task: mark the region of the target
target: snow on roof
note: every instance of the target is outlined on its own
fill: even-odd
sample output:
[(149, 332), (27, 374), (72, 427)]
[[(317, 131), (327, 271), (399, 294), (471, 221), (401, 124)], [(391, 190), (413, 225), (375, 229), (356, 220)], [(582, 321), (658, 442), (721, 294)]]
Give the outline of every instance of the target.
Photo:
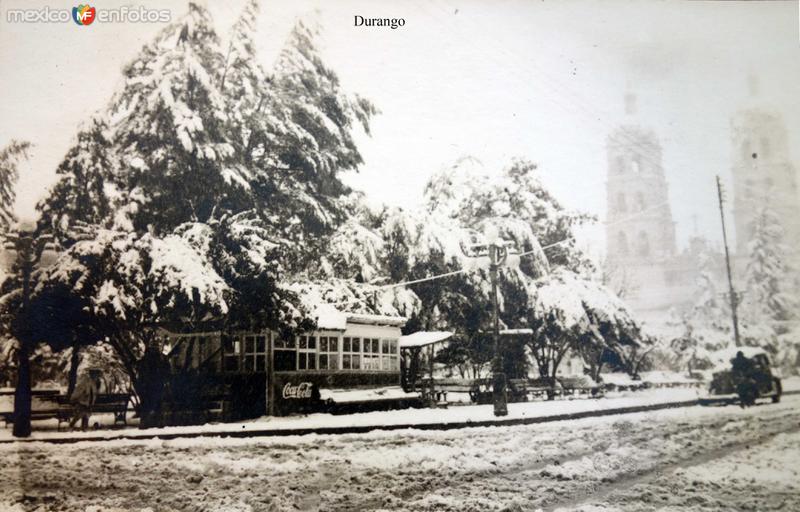
[(336, 310), (331, 306), (329, 310), (326, 308), (320, 308), (320, 310), (327, 309), (323, 311), (317, 311), (318, 315), (316, 319), (317, 321), (317, 328), (321, 330), (345, 330), (347, 322), (347, 315)]
[(443, 341), (453, 336), (453, 333), (449, 331), (421, 331), (409, 335), (401, 336), (399, 339), (400, 348), (420, 347)]
[[(329, 279), (322, 282), (295, 282), (288, 285), (287, 289), (297, 294), (305, 309), (308, 319), (316, 320), (319, 330), (345, 330), (348, 323), (399, 327), (405, 324), (407, 319), (399, 314), (397, 304), (408, 306), (407, 297), (401, 297), (397, 291), (384, 292), (373, 286), (360, 284), (351, 281), (339, 279)], [(377, 301), (377, 305), (369, 305), (373, 296)]]
[(318, 311), (317, 324), (317, 328), (321, 330), (346, 330), (348, 323), (357, 324), (402, 327), (408, 320), (404, 317), (384, 315), (344, 313), (337, 311), (332, 307), (329, 309), (325, 308), (321, 311)]
[(515, 329), (503, 329), (499, 331), (499, 335), (533, 335), (533, 330), (529, 328), (517, 328)]
[(400, 327), (406, 324), (407, 319), (404, 317), (387, 315), (365, 314), (347, 314), (347, 322), (351, 323), (373, 325), (384, 325)]

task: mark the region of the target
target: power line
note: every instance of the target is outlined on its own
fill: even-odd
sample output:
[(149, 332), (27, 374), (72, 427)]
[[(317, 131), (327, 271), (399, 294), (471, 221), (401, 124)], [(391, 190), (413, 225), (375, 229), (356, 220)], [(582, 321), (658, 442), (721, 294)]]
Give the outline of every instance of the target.
[[(379, 286), (378, 289), (390, 289), (412, 285), (453, 276), (474, 271), (477, 268), (463, 268), (458, 270), (408, 281)], [(611, 222), (604, 223), (608, 226), (623, 223), (669, 204), (667, 200), (631, 215)], [(575, 234), (562, 240), (544, 246), (520, 253), (516, 256), (521, 257), (532, 255), (540, 251), (544, 251), (566, 243), (575, 239)]]

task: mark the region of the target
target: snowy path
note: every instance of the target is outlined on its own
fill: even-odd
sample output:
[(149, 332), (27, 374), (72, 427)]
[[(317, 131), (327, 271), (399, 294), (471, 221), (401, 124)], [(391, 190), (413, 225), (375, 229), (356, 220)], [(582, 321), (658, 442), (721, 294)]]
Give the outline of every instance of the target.
[[(39, 440), (145, 438), (157, 436), (164, 438), (192, 435), (250, 435), (304, 434), (327, 428), (325, 433), (346, 432), (361, 428), (365, 431), (389, 427), (401, 429), (410, 426), (450, 424), (459, 427), (468, 422), (490, 424), (499, 421), (518, 422), (567, 415), (585, 414), (629, 408), (656, 406), (660, 404), (690, 402), (705, 396), (705, 391), (689, 388), (672, 388), (622, 392), (600, 399), (587, 399), (540, 401), (508, 404), (508, 415), (498, 420), (493, 414), (493, 407), (489, 405), (472, 405), (454, 406), (447, 409), (433, 408), (392, 410), (342, 415), (320, 414), (300, 415), (284, 417), (265, 417), (238, 423), (210, 423), (205, 425), (155, 428), (144, 430), (133, 428), (119, 430), (106, 428), (84, 432), (58, 432), (56, 420), (38, 421), (30, 439)], [(14, 442), (11, 429), (0, 430), (0, 442)], [(113, 422), (111, 415), (106, 415), (105, 422)]]
[(0, 510), (79, 510), (120, 512), (190, 510), (273, 511), (291, 510), (530, 511), (673, 510), (800, 510), (797, 461), (800, 457), (800, 396), (786, 396), (783, 402), (742, 410), (737, 407), (699, 407), (515, 427), (475, 428), (440, 432), (412, 430), (336, 436), (310, 436), (252, 439), (194, 439), (134, 441), (124, 440), (66, 445), (35, 443), (0, 446)]

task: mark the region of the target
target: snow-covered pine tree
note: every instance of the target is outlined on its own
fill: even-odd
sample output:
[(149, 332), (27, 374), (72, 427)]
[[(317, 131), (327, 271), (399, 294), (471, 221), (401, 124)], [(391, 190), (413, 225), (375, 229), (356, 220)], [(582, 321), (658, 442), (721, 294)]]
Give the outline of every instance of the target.
[(783, 241), (783, 232), (779, 219), (768, 207), (763, 207), (758, 213), (754, 221), (753, 237), (748, 245), (749, 257), (746, 273), (746, 290), (743, 302), (743, 317), (752, 324), (766, 326), (775, 336), (783, 334), (788, 331), (788, 322), (796, 317), (798, 301), (791, 284), (791, 275), (786, 263), (787, 251)]
[(231, 29), (225, 49), (224, 65), (217, 78), (220, 90), (226, 102), (227, 127), (231, 143), (243, 166), (249, 169), (251, 190), (256, 209), (273, 214), (264, 217), (273, 219), (279, 231), (282, 227), (279, 217), (291, 217), (291, 209), (300, 207), (278, 196), (289, 178), (288, 170), (279, 157), (291, 123), (287, 109), (280, 102), (272, 79), (259, 62), (254, 40), (259, 11), (259, 1), (248, 0), (241, 14)]
[(264, 99), (261, 94), (266, 84), (266, 74), (258, 62), (254, 39), (259, 11), (259, 0), (248, 0), (230, 32), (224, 59), (224, 65), (219, 74), (219, 88), (229, 100), (228, 107), (229, 120), (241, 130), (237, 142), (245, 146), (254, 128), (251, 124), (253, 114), (260, 111), (258, 102)]
[(244, 165), (254, 165), (274, 180), (280, 175), (281, 165), (277, 157), (281, 136), (285, 135), (287, 121), (286, 114), (277, 102), (276, 89), (272, 85), (272, 80), (259, 63), (254, 41), (259, 11), (259, 0), (248, 0), (241, 14), (231, 29), (225, 51), (223, 67), (219, 73), (218, 86), (226, 101), (226, 114), (231, 143), (243, 160)]
[(328, 231), (349, 215), (336, 199), (350, 192), (340, 179), (340, 172), (348, 170), (357, 170), (363, 159), (356, 145), (353, 130), (360, 126), (369, 134), (369, 119), (378, 112), (370, 102), (360, 97), (345, 94), (335, 72), (326, 66), (320, 56), (315, 42), (319, 33), (317, 28), (298, 22), (292, 31), (278, 59), (272, 81), (279, 91), (279, 100), (290, 121), (285, 130), (285, 135), (279, 144), (280, 160), (293, 179), (282, 186), (280, 192), (301, 207), (296, 212), (306, 229), (316, 233)]
[(124, 87), (111, 99), (110, 114), (114, 145), (120, 159), (119, 182), (127, 184), (126, 199), (136, 205), (129, 212), (132, 228), (141, 231), (151, 226), (156, 232), (163, 233), (186, 221), (206, 222), (227, 212), (237, 213), (250, 207), (247, 199), (251, 176), (249, 169), (240, 165), (227, 133), (227, 104), (220, 90), (217, 75), (224, 66), (224, 57), (209, 14), (203, 7), (190, 2), (187, 14), (161, 31), (123, 71)]
[[(700, 272), (696, 282), (695, 299), (692, 309), (685, 314), (685, 331), (690, 332), (698, 349), (701, 353), (712, 352), (733, 345), (734, 341), (729, 297), (725, 289), (719, 287), (715, 278), (713, 269), (714, 263), (710, 254), (702, 254), (700, 261)], [(677, 341), (676, 347), (681, 344)]]
[[(206, 10), (191, 3), (185, 16), (159, 33), (124, 70), (124, 87), (110, 100), (107, 132), (100, 121), (82, 133), (60, 168), (62, 176), (52, 197), (40, 204), (44, 226), (68, 229), (71, 239), (64, 254), (36, 286), (36, 312), (44, 318), (52, 314), (53, 299), (61, 297), (87, 315), (69, 315), (56, 332), (41, 333), (54, 346), (67, 346), (79, 335), (85, 344), (105, 339), (123, 363), (145, 409), (159, 406), (147, 383), (163, 382), (163, 351), (153, 326), (175, 326), (212, 321), (220, 329), (309, 329), (307, 304), (301, 302), (289, 284), (298, 278), (283, 265), (288, 260), (315, 258), (313, 248), (295, 242), (333, 232), (333, 228), (348, 217), (346, 189), (337, 174), (361, 163), (350, 132), (360, 120), (366, 128), (372, 106), (345, 96), (334, 73), (322, 64), (308, 38), (293, 35), (282, 56), (280, 87), (270, 85), (255, 62), (252, 40), (256, 3), (250, 2), (234, 30), (228, 52), (222, 50)], [(345, 297), (344, 308), (397, 314), (394, 303), (406, 309), (413, 297), (378, 290), (352, 289), (352, 282), (332, 281), (327, 301)]]
[(56, 171), (59, 179), (46, 198), (37, 205), (45, 224), (42, 228), (52, 230), (63, 243), (76, 237), (70, 230), (75, 222), (97, 225), (107, 225), (112, 219), (111, 212), (122, 205), (116, 203), (121, 185), (117, 183), (115, 154), (111, 149), (111, 142), (108, 137), (108, 128), (104, 120), (94, 117), (86, 128), (78, 133), (76, 143), (68, 152)]
[(26, 158), (31, 145), (28, 142), (12, 141), (0, 151), (0, 232), (4, 232), (8, 230), (14, 222), (16, 218), (13, 212), (13, 208), (16, 195), (15, 188), (18, 177), (18, 166), (21, 161)]

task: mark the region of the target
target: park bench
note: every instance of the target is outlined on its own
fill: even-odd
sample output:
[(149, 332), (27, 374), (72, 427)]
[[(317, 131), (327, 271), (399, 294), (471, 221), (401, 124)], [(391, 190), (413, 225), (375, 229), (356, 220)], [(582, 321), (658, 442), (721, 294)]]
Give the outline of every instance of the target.
[[(542, 396), (548, 391), (553, 391), (551, 387), (544, 385), (539, 385), (536, 381), (528, 379), (508, 379), (506, 388), (507, 398), (508, 402), (525, 402), (536, 396)], [(491, 378), (487, 379), (477, 379), (473, 381), (470, 391), (470, 396), (473, 402), (481, 404), (487, 404), (493, 402), (492, 382)]]
[(438, 405), (447, 405), (447, 394), (450, 392), (462, 392), (469, 393), (471, 388), (469, 381), (464, 381), (456, 379), (434, 379), (434, 390), (431, 392), (431, 382), (430, 378), (424, 378), (417, 381), (414, 389), (419, 392), (422, 399), (427, 402)]
[[(40, 420), (57, 418), (59, 431), (62, 424), (70, 421), (74, 414), (75, 408), (66, 395), (53, 393), (36, 397), (42, 403), (42, 407), (32, 409), (31, 414), (31, 420)], [(91, 414), (110, 413), (114, 414), (114, 425), (121, 424), (127, 425), (127, 410), (130, 397), (129, 393), (107, 393), (98, 395), (94, 405), (91, 410)], [(0, 413), (6, 425), (14, 422), (14, 414), (12, 410)]]
[[(91, 414), (110, 413), (114, 415), (114, 425), (120, 424), (127, 425), (127, 413), (130, 394), (126, 393), (106, 393), (97, 395), (95, 403), (91, 409)], [(66, 395), (58, 395), (57, 401), (58, 405), (58, 428), (60, 428), (62, 422), (69, 422), (74, 414), (75, 409)]]
[(559, 377), (558, 379), (562, 387), (562, 395), (567, 396), (589, 395), (593, 397), (601, 396), (603, 393), (603, 388), (584, 377)]
[(531, 397), (535, 397), (540, 391), (547, 389), (537, 385), (535, 381), (528, 379), (508, 379), (507, 386), (508, 400), (511, 402), (525, 402), (529, 401)]
[[(524, 402), (537, 399), (552, 399), (563, 396), (576, 396), (583, 395), (595, 397), (603, 395), (603, 389), (586, 378), (578, 377), (560, 377), (556, 380), (546, 378), (532, 379), (520, 378), (507, 380), (507, 397), (509, 402)], [(492, 378), (474, 379), (461, 379), (447, 378), (435, 380), (433, 394), (430, 389), (430, 379), (422, 379), (416, 383), (415, 389), (419, 391), (424, 399), (434, 403), (440, 403), (447, 402), (448, 393), (465, 393), (469, 395), (472, 402), (483, 404), (492, 403)]]
[[(54, 417), (55, 412), (51, 402), (50, 398), (59, 394), (58, 389), (35, 389), (31, 391), (32, 401), (32, 419), (46, 419)], [(0, 391), (0, 402), (3, 408), (0, 412), (0, 417), (7, 426), (13, 422), (14, 415), (13, 411), (15, 390), (11, 389)]]

